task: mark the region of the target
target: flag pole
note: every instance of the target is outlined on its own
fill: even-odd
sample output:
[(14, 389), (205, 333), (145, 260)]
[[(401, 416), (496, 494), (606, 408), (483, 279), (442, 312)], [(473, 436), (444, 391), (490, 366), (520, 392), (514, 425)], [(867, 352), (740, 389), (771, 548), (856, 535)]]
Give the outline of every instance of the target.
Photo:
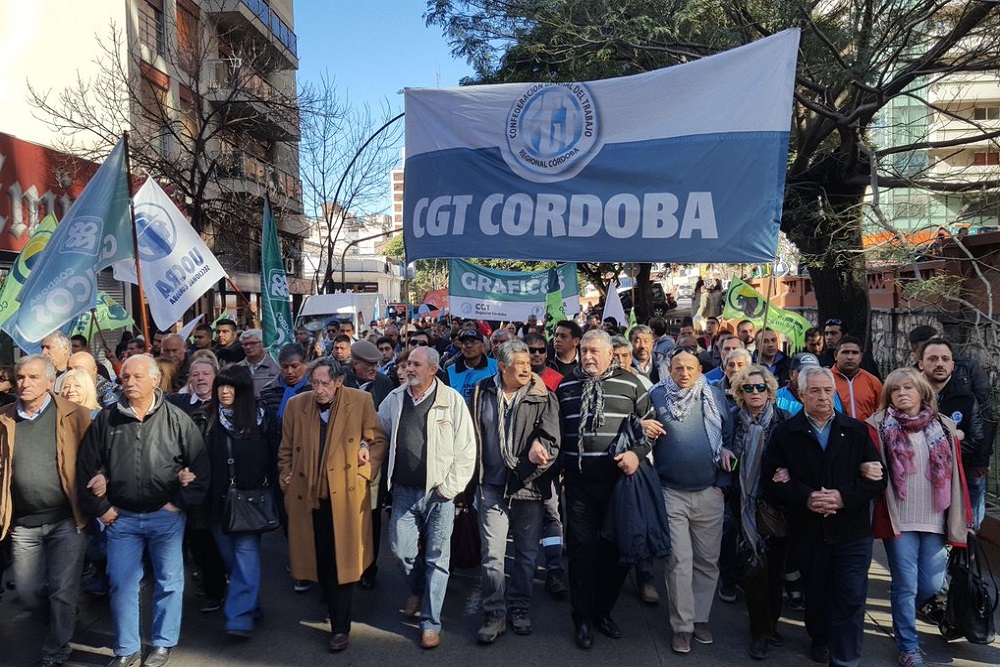
[(146, 304), (142, 276), (134, 204), (134, 194), (132, 185), (129, 143), (129, 135), (126, 130), (123, 135), (125, 158), (126, 176), (129, 194), (129, 205), (136, 271), (137, 278), (142, 330), (146, 346), (151, 344)]
[(104, 348), (110, 349), (108, 346), (103, 334), (96, 316), (96, 308), (91, 309), (91, 333), (95, 326), (96, 326), (101, 343)]
[[(252, 304), (247, 297), (235, 284), (227, 274), (225, 279), (229, 285), (237, 294), (243, 301), (246, 305), (248, 312), (251, 308)], [(225, 304), (223, 304), (223, 310), (225, 310)]]
[(774, 274), (776, 269), (776, 265), (778, 261), (778, 257), (776, 254), (771, 265), (770, 275), (768, 277), (768, 283), (766, 295), (764, 315), (761, 330), (765, 330), (767, 327), (767, 323), (774, 284)]

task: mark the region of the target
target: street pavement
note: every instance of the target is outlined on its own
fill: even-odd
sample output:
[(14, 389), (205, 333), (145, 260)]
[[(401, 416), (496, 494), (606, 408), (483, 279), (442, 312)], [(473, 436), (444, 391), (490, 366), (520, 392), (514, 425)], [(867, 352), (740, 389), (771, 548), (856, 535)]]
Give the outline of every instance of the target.
[[(744, 599), (730, 605), (716, 600), (710, 625), (716, 639), (713, 645), (694, 644), (690, 654), (681, 657), (671, 652), (664, 587), (659, 585), (664, 599), (655, 608), (641, 604), (630, 576), (614, 613), (623, 630), (623, 639), (613, 641), (597, 633), (593, 650), (582, 651), (575, 647), (568, 602), (551, 600), (537, 580), (531, 613), (534, 629), (532, 636), (516, 636), (509, 630), (492, 646), (477, 646), (474, 635), (481, 619), (476, 571), (453, 573), (445, 603), (441, 646), (431, 651), (420, 650), (416, 623), (402, 618), (401, 609), (406, 596), (402, 577), (388, 552), (381, 553), (378, 586), (374, 591), (357, 590), (354, 599), (354, 622), (349, 650), (335, 655), (327, 651), (328, 627), (323, 622), (325, 607), (321, 605), (317, 586), (305, 594), (295, 594), (286, 567), (284, 538), (278, 534), (265, 535), (264, 581), (262, 596), (264, 615), (252, 640), (236, 641), (223, 634), (224, 620), (221, 610), (207, 615), (198, 612), (203, 599), (195, 594), (197, 583), (188, 578), (181, 640), (170, 660), (171, 667), (192, 667), (211, 664), (220, 667), (252, 667), (268, 665), (347, 665), (467, 667), (488, 666), (527, 667), (696, 665), (700, 667), (760, 664), (745, 655), (749, 638)], [(38, 650), (45, 632), (45, 616), (26, 613), (11, 590), (0, 603), (0, 667), (27, 667), (38, 664)], [(892, 640), (888, 596), (888, 574), (881, 545), (876, 542), (876, 558), (871, 570), (863, 665), (894, 665), (896, 655)], [(103, 665), (110, 661), (113, 633), (107, 599), (83, 596), (70, 667)], [(930, 663), (959, 667), (1000, 664), (1000, 644), (977, 646), (963, 641), (946, 644), (931, 626), (920, 624), (922, 643)], [(780, 629), (785, 638), (785, 647), (773, 649), (765, 664), (775, 667), (811, 666), (801, 612), (790, 612), (782, 618)], [(149, 581), (144, 584), (143, 637), (149, 638)]]

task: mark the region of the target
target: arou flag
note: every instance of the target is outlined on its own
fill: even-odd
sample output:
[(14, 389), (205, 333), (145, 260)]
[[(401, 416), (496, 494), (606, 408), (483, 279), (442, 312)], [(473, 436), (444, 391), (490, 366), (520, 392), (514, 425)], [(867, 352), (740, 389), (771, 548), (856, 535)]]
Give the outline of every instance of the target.
[(773, 259), (781, 214), (799, 31), (794, 28), (740, 48), (682, 65), (633, 76), (582, 83), (527, 83), (475, 86), (452, 89), (407, 89), (404, 230), (407, 259), (476, 257), (581, 261), (690, 262), (759, 262)]

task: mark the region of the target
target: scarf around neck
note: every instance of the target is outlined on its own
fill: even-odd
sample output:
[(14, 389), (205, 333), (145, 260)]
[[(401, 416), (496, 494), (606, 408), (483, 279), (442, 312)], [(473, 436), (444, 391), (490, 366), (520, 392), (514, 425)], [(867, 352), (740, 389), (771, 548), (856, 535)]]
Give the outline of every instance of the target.
[(717, 465), (721, 458), (722, 442), (722, 417), (713, 392), (702, 374), (690, 388), (680, 388), (669, 375), (660, 382), (665, 392), (666, 408), (665, 417), (667, 421), (682, 422), (689, 416), (696, 400), (700, 399), (705, 417), (705, 427), (713, 455), (713, 460)]
[(595, 433), (605, 424), (604, 405), (604, 393), (603, 382), (611, 376), (619, 367), (617, 359), (613, 359), (611, 366), (602, 374), (598, 376), (589, 376), (580, 365), (574, 369), (574, 377), (580, 381), (582, 385), (580, 403), (580, 410), (578, 430), (578, 445), (582, 453), (582, 442), (585, 432)]
[(951, 503), (952, 466), (953, 456), (949, 439), (935, 412), (928, 406), (915, 416), (910, 416), (890, 406), (887, 410), (879, 429), (881, 437), (886, 446), (894, 492), (899, 500), (907, 499), (907, 477), (916, 473), (915, 450), (908, 434), (922, 431), (928, 447), (928, 460), (925, 475), (931, 481), (933, 509), (939, 512), (948, 509)]
[(744, 541), (750, 551), (752, 560), (758, 562), (764, 549), (764, 541), (757, 528), (757, 507), (760, 490), (760, 473), (763, 456), (767, 441), (774, 424), (775, 409), (773, 403), (768, 401), (760, 414), (755, 420), (745, 408), (738, 412), (738, 440), (742, 443), (743, 457), (739, 469), (739, 474), (741, 493), (741, 519)]
[(279, 384), (284, 390), (283, 395), (278, 410), (278, 416), (283, 417), (287, 402), (298, 393), (308, 380), (308, 374), (304, 374), (302, 379), (298, 383), (293, 386), (287, 384), (283, 377), (279, 377)]

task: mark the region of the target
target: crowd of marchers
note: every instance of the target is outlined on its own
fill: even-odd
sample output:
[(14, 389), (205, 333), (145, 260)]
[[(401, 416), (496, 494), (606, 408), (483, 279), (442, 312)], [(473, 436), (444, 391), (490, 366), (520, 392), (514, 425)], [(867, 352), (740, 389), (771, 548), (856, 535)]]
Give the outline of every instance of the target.
[[(278, 524), (286, 537), (290, 587), (303, 594), (317, 582), (328, 610), (330, 651), (350, 647), (354, 591), (377, 586), (379, 564), (393, 558), (405, 575), (403, 615), (419, 620), (419, 646), (431, 650), (442, 642), (442, 606), (448, 590), (456, 512), (473, 506), (478, 514), (482, 603), (478, 643), (492, 644), (509, 629), (518, 636), (532, 634), (531, 603), (539, 561), (546, 593), (569, 600), (576, 646), (590, 650), (597, 634), (619, 641), (629, 633), (614, 620), (614, 606), (631, 569), (643, 602), (658, 605), (665, 584), (671, 649), (684, 655), (713, 642), (711, 611), (715, 600), (747, 603), (747, 657), (762, 660), (789, 641), (807, 641), (811, 659), (836, 666), (860, 665), (872, 540), (883, 539), (891, 575), (891, 612), (899, 666), (924, 665), (916, 628), (918, 616), (936, 618), (949, 546), (960, 549), (982, 519), (994, 429), (982, 411), (990, 387), (982, 369), (930, 326), (910, 331), (913, 363), (880, 378), (861, 342), (835, 318), (806, 334), (807, 351), (787, 356), (778, 332), (708, 315), (698, 331), (688, 317), (673, 331), (661, 317), (623, 331), (616, 320), (559, 321), (548, 335), (535, 319), (494, 329), (484, 322), (373, 323), (366, 332), (332, 319), (316, 336), (303, 329), (273, 357), (256, 328), (240, 331), (231, 319), (195, 328), (190, 344), (175, 333), (133, 338), (96, 361), (85, 338), (54, 333), (0, 376), (0, 534), (11, 555), (11, 587), (26, 608), (48, 610), (48, 633), (40, 650), (43, 667), (62, 665), (70, 656), (79, 595), (108, 596), (115, 634), (113, 667), (163, 667), (179, 642), (186, 570), (195, 574), (204, 613), (222, 612), (227, 634), (248, 641), (269, 605), (261, 596), (261, 533), (232, 530), (230, 490), (266, 490), (278, 499)], [(777, 630), (783, 606), (805, 612), (805, 638), (783, 637)], [(152, 577), (152, 615), (140, 614), (140, 582)], [(153, 648), (143, 656), (143, 634)]]

